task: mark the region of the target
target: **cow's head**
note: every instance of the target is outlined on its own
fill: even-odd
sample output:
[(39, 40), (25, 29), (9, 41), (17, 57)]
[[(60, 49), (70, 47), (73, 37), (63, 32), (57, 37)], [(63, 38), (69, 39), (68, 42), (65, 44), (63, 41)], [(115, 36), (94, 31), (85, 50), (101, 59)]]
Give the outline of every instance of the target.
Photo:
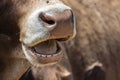
[(73, 13), (70, 7), (67, 6), (62, 3), (61, 1), (57, 0), (2, 0), (2, 5), (0, 5), (0, 11), (1, 9), (0, 17), (1, 15), (0, 19), (2, 27), (3, 27), (4, 24), (4, 28), (1, 28), (1, 31), (6, 32), (2, 30), (8, 29), (7, 30), (8, 35), (13, 35), (19, 32), (16, 31), (19, 31), (20, 33), (20, 37), (19, 39), (22, 45), (22, 48), (25, 55), (28, 60), (34, 65), (39, 66), (47, 64), (51, 64), (55, 63), (59, 61), (62, 55), (62, 48), (59, 42), (68, 40), (74, 37), (76, 32), (75, 28), (74, 17)]

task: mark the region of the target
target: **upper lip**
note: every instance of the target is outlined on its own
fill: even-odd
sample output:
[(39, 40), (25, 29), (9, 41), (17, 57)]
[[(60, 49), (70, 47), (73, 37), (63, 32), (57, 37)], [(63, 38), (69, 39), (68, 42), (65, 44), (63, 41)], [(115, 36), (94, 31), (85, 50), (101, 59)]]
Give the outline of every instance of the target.
[(70, 36), (66, 37), (67, 36), (60, 38), (62, 37), (58, 37), (52, 36), (53, 37), (47, 37), (42, 39), (36, 40), (35, 39), (32, 43), (28, 44), (24, 43), (24, 41), (20, 41), (26, 46), (29, 47), (33, 47), (38, 44), (39, 44), (48, 40), (56, 40), (57, 42), (60, 41), (58, 42), (65, 41), (69, 40)]

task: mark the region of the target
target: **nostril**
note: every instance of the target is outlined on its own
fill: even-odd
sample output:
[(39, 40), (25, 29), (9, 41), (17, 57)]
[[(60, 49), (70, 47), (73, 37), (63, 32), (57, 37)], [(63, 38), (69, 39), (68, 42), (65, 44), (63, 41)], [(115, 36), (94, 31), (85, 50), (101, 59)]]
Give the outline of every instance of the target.
[(45, 21), (45, 22), (51, 25), (55, 24), (55, 21), (51, 20), (49, 20)]
[(43, 13), (42, 12), (39, 16), (41, 20), (49, 25), (54, 25), (55, 24), (55, 20), (50, 16)]

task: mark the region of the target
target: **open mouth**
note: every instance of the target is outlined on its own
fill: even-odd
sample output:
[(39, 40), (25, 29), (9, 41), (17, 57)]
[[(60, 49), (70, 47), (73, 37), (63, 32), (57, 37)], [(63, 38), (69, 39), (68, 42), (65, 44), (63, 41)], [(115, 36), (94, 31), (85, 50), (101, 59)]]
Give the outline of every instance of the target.
[(61, 58), (63, 53), (62, 51), (62, 47), (60, 43), (56, 40), (51, 40), (53, 39), (45, 41), (44, 41), (35, 45), (31, 47), (26, 47), (28, 46), (23, 45), (23, 47), (25, 54), (26, 55), (28, 59), (31, 63), (36, 65), (37, 62), (37, 66), (39, 64), (48, 64), (52, 63), (50, 64), (58, 62)]
[(61, 54), (61, 48), (59, 43), (55, 40), (49, 40), (45, 41), (32, 47), (29, 47), (29, 50), (36, 55), (39, 55), (37, 56), (48, 58), (48, 57), (59, 56), (57, 55)]

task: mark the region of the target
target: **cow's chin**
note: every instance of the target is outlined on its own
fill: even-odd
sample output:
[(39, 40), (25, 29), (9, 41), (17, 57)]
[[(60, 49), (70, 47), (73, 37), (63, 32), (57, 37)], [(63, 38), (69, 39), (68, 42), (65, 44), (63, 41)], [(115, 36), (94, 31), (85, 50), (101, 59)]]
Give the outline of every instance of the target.
[(54, 64), (60, 61), (61, 58), (63, 53), (61, 44), (57, 41), (55, 40), (49, 40), (42, 42), (37, 44), (37, 45), (30, 47), (25, 46), (27, 45), (22, 44), (22, 48), (24, 53), (26, 57), (32, 65), (37, 66), (44, 66)]

